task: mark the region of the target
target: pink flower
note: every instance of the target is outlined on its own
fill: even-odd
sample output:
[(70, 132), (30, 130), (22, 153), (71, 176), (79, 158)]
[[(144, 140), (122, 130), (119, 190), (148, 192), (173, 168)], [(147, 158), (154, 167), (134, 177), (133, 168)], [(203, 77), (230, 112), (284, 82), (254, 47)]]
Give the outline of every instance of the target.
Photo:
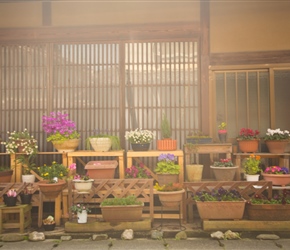
[(72, 163), (69, 167), (70, 170), (75, 170), (76, 168), (76, 163)]

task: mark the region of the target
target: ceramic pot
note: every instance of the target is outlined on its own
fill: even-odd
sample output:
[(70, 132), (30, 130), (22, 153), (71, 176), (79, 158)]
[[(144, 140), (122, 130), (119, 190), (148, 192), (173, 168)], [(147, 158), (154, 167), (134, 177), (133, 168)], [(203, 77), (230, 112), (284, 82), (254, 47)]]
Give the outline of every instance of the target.
[(53, 146), (56, 148), (58, 152), (71, 152), (75, 151), (79, 144), (80, 140), (81, 139), (67, 139), (69, 140), (61, 141), (52, 141)]
[(235, 177), (236, 172), (239, 167), (238, 166), (230, 167), (220, 167), (210, 166), (211, 171), (212, 170), (216, 180), (219, 181), (233, 181)]
[(94, 151), (98, 152), (102, 152), (109, 151), (112, 145), (111, 139), (109, 138), (90, 138), (89, 140), (91, 145), (94, 150)]
[(193, 165), (186, 165), (186, 171), (187, 181), (192, 182), (197, 181), (201, 181), (202, 177), (203, 167), (203, 165), (195, 164), (191, 164)]
[(94, 179), (91, 179), (87, 180), (73, 180), (74, 186), (74, 187), (77, 191), (79, 193), (90, 193), (90, 191), (92, 187), (92, 185), (94, 181)]
[(260, 174), (259, 176), (259, 174), (253, 175), (246, 174), (246, 180), (249, 181), (259, 181)]
[(35, 175), (31, 174), (27, 174), (29, 175), (22, 175), (22, 182), (29, 183), (34, 183), (35, 181)]
[(271, 181), (272, 183), (272, 185), (285, 186), (290, 183), (290, 174), (270, 174), (262, 173), (263, 179), (267, 181)]
[(155, 192), (158, 194), (159, 198), (160, 201), (163, 206), (168, 207), (175, 207), (180, 206), (182, 201), (183, 201), (183, 196), (185, 191), (183, 188), (182, 190), (176, 191), (165, 192), (159, 191)]
[(6, 170), (8, 171), (4, 171), (0, 172), (0, 183), (6, 183), (11, 182), (11, 178), (13, 174), (13, 170)]
[(93, 179), (114, 179), (115, 171), (118, 165), (118, 162), (115, 160), (111, 160), (113, 161), (89, 161), (85, 166), (86, 171), (87, 169), (87, 174)]
[(284, 153), (289, 142), (288, 140), (268, 140), (266, 141), (265, 142), (265, 143), (270, 153), (275, 154), (282, 154)]
[(179, 175), (177, 174), (169, 174), (166, 173), (162, 174), (155, 174), (157, 175), (157, 179), (160, 186), (165, 185), (171, 183), (177, 183), (179, 179)]
[(239, 148), (241, 152), (246, 153), (253, 153), (258, 151), (259, 145), (259, 139), (256, 139), (252, 140), (237, 140), (238, 142)]
[(50, 183), (46, 180), (44, 180), (37, 182), (37, 183), (41, 192), (49, 199), (55, 199), (60, 194), (62, 190), (65, 186), (66, 182), (63, 180), (58, 180), (58, 182), (56, 183)]
[(148, 151), (150, 147), (150, 143), (142, 143), (138, 144), (137, 142), (137, 144), (131, 143), (131, 147), (133, 151)]
[(87, 212), (88, 211), (84, 210), (80, 213), (81, 212), (77, 212), (77, 219), (78, 223), (87, 223)]

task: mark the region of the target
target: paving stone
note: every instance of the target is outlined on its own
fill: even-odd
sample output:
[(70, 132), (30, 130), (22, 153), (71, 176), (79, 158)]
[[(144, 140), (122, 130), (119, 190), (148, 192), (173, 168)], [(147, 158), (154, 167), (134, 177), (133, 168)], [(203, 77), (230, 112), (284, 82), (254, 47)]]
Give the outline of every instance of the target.
[(72, 240), (72, 236), (68, 235), (70, 236), (64, 235), (66, 236), (61, 236), (61, 238), (59, 238), (63, 241), (68, 241)]
[(6, 234), (8, 235), (3, 235), (2, 240), (4, 242), (15, 242), (22, 241), (26, 238), (22, 235), (18, 234)]
[(93, 235), (92, 236), (92, 240), (97, 241), (103, 240), (107, 240), (108, 239), (108, 235), (106, 234), (95, 234)]
[(43, 232), (39, 232), (35, 231), (31, 233), (30, 233), (28, 237), (30, 241), (43, 241), (45, 240), (45, 236)]
[(180, 240), (186, 240), (187, 239), (187, 235), (185, 231), (180, 231), (182, 232), (178, 232), (175, 237), (175, 239)]
[(255, 238), (259, 239), (268, 240), (277, 240), (281, 238), (277, 235), (273, 234), (260, 234)]
[(151, 233), (151, 238), (153, 239), (157, 239), (158, 240), (162, 238), (163, 236), (163, 231), (156, 230), (152, 230)]

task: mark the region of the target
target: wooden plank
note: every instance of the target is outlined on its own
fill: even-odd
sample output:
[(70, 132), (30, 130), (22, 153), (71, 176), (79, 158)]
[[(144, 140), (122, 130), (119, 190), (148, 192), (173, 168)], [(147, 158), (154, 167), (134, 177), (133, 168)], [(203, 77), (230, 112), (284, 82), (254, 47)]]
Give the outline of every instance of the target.
[(260, 221), (240, 220), (232, 221), (216, 220), (212, 221), (208, 220), (210, 221), (203, 221), (202, 226), (203, 230), (208, 231), (226, 230), (245, 231), (270, 231), (268, 232), (277, 231), (290, 231), (290, 221)]

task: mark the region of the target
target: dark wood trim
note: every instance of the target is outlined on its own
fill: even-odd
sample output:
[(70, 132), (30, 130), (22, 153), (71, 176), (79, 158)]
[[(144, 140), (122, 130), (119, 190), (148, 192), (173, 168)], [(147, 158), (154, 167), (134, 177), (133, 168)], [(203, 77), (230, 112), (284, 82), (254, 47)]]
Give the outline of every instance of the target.
[(210, 17), (210, 5), (209, 1), (201, 1), (200, 6), (200, 13), (201, 19), (200, 23), (201, 27), (201, 38), (200, 43), (201, 61), (200, 63), (201, 67), (200, 71), (201, 91), (201, 118), (201, 131), (206, 134), (209, 134), (210, 130), (209, 121), (209, 73), (208, 69), (209, 67), (209, 60), (210, 48), (209, 43), (210, 39), (209, 35)]
[(285, 50), (287, 51), (272, 51), (250, 52), (246, 52), (224, 53), (214, 53), (210, 55), (210, 65), (212, 66), (229, 65), (237, 65), (260, 64), (265, 64), (286, 63), (290, 63), (290, 50)]
[(40, 42), (71, 42), (110, 41), (144, 41), (148, 40), (152, 41), (160, 39), (172, 40), (183, 39), (188, 39), (199, 38), (199, 23), (172, 23), (170, 24), (146, 24), (142, 25), (98, 26), (74, 27), (52, 27), (30, 28), (6, 28), (0, 29), (0, 43), (4, 43), (8, 44), (15, 43)]

